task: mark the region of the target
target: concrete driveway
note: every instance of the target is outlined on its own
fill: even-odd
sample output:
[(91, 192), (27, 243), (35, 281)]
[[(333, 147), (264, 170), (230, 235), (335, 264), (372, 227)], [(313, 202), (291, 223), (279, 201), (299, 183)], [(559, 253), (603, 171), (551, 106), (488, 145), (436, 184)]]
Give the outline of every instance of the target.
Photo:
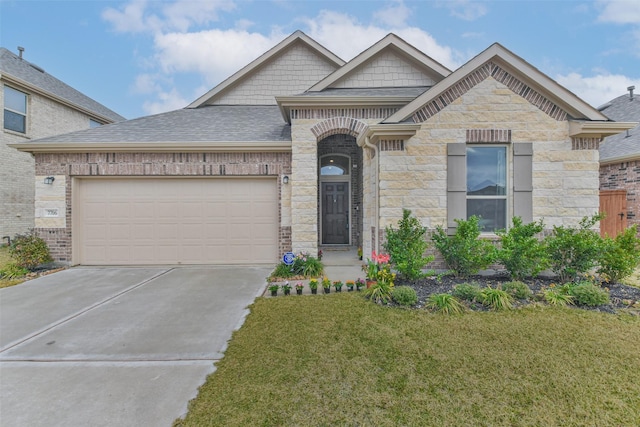
[(247, 307), (263, 290), (269, 267), (201, 267), (97, 268), (83, 267), (66, 270), (13, 287), (0, 290), (0, 426), (168, 426), (187, 411), (187, 402), (197, 395), (197, 389), (215, 369), (212, 363), (221, 358), (233, 331), (240, 327), (247, 313)]

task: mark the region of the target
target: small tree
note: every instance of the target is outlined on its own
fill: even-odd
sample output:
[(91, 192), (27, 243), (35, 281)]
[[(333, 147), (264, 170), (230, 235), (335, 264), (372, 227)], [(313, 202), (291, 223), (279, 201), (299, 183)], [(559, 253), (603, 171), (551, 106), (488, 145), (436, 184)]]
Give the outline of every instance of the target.
[(514, 280), (521, 281), (527, 277), (533, 277), (546, 268), (548, 264), (544, 242), (539, 240), (536, 235), (542, 232), (544, 228), (543, 221), (534, 222), (527, 224), (523, 224), (521, 217), (515, 217), (512, 219), (513, 225), (508, 231), (502, 230), (495, 232), (501, 238), (501, 246), (497, 251), (497, 259), (506, 269)]
[(403, 209), (403, 217), (398, 223), (398, 230), (391, 227), (386, 227), (386, 241), (383, 245), (386, 252), (389, 253), (392, 262), (399, 273), (411, 280), (419, 278), (423, 275), (422, 270), (428, 263), (434, 260), (434, 256), (423, 256), (429, 244), (425, 237), (427, 229), (421, 225), (419, 221), (415, 216), (411, 216), (411, 211), (407, 209)]
[(12, 241), (9, 251), (10, 256), (14, 259), (16, 265), (20, 267), (32, 270), (40, 265), (53, 261), (48, 247), (45, 241), (34, 233), (32, 230), (28, 233), (23, 235), (18, 234)]
[(579, 224), (579, 228), (560, 226), (554, 226), (552, 235), (548, 236), (545, 240), (547, 247), (547, 252), (552, 271), (556, 273), (563, 282), (574, 280), (579, 274), (584, 274), (596, 266), (602, 249), (602, 240), (598, 232), (591, 228), (603, 217), (599, 214), (591, 217), (583, 217)]
[(435, 246), (442, 255), (448, 268), (453, 271), (457, 277), (467, 277), (478, 272), (480, 269), (487, 268), (495, 259), (495, 248), (491, 242), (480, 238), (479, 217), (473, 216), (466, 220), (456, 219), (457, 227), (454, 236), (448, 236), (446, 231), (442, 227), (438, 226), (432, 238), (434, 242)]
[(632, 274), (635, 269), (640, 263), (640, 239), (637, 238), (637, 224), (627, 228), (624, 232), (619, 234), (614, 238), (606, 237), (603, 241), (603, 247), (600, 256), (598, 273), (611, 282), (616, 282)]

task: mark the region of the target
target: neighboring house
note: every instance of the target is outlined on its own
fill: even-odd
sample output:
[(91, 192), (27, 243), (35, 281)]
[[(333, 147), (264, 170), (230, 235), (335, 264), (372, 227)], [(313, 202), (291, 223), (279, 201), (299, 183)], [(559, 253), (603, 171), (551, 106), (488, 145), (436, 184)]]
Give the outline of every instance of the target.
[[(640, 225), (640, 124), (635, 127), (619, 134), (607, 137), (600, 146), (600, 174), (601, 208), (606, 214), (601, 227), (604, 234), (615, 235), (626, 228), (635, 224)], [(628, 94), (620, 96), (599, 108), (601, 112), (611, 119), (617, 121), (640, 122), (640, 101), (633, 91), (636, 87), (630, 86)]]
[(183, 109), (14, 146), (35, 154), (37, 180), (54, 175), (53, 186), (39, 187), (35, 199), (43, 206), (64, 206), (67, 214), (50, 222), (36, 222), (39, 231), (57, 251), (59, 260), (79, 264), (240, 263), (275, 263), (285, 251), (316, 253), (321, 246), (362, 246), (365, 254), (380, 248), (386, 225), (396, 225), (407, 207), (432, 231), (437, 225), (455, 229), (455, 219), (481, 214), (485, 233), (508, 226), (514, 214), (528, 221), (544, 218), (545, 225), (575, 225), (582, 216), (598, 212), (598, 148), (601, 138), (624, 131), (634, 125), (614, 122), (501, 45), (496, 43), (453, 72), (391, 33), (347, 63), (298, 31)]
[[(43, 183), (34, 181), (35, 163), (32, 154), (17, 151), (7, 145), (89, 128), (125, 119), (124, 118), (62, 82), (35, 65), (22, 58), (23, 48), (18, 56), (4, 48), (0, 48), (0, 102), (3, 112), (0, 122), (2, 130), (0, 136), (0, 237), (8, 236), (12, 239), (16, 233), (24, 233), (34, 227), (34, 216), (44, 218), (47, 214), (43, 212), (42, 200), (34, 207), (34, 199), (35, 187)], [(64, 205), (55, 205), (59, 210), (57, 215), (65, 216)], [(48, 203), (46, 207), (54, 207)], [(55, 215), (52, 210), (49, 215)]]

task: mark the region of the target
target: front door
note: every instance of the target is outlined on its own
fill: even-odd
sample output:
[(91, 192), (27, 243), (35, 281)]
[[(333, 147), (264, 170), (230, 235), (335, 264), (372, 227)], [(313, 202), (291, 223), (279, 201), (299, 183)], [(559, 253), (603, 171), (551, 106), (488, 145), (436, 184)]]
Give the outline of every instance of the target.
[(322, 244), (349, 244), (349, 186), (348, 182), (322, 182), (321, 188), (322, 210)]

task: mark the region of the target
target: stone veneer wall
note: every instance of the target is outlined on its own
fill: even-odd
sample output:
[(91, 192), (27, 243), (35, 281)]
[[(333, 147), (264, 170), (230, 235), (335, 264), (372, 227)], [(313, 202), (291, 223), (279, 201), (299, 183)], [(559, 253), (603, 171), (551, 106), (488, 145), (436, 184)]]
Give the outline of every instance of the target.
[[(157, 177), (206, 176), (278, 176), (278, 193), (281, 200), (279, 211), (279, 253), (291, 251), (291, 215), (286, 206), (290, 206), (290, 190), (282, 182), (282, 176), (291, 174), (291, 153), (70, 153), (48, 154), (37, 153), (36, 158), (36, 175), (39, 179), (45, 176), (55, 176), (54, 186), (39, 186), (36, 195), (36, 205), (42, 209), (52, 206), (51, 202), (63, 209), (64, 215), (60, 218), (39, 218), (36, 230), (48, 243), (54, 257), (57, 261), (70, 263), (72, 252), (72, 178), (77, 177), (98, 176), (113, 177), (118, 176), (139, 177), (152, 176)], [(60, 204), (62, 198), (64, 194), (64, 203)]]
[[(572, 140), (569, 136), (569, 126), (563, 115), (543, 101), (547, 113), (491, 76), (487, 76), (458, 97), (449, 101), (441, 110), (432, 114), (423, 108), (422, 127), (415, 136), (404, 142), (404, 151), (380, 151), (380, 239), (384, 239), (384, 227), (391, 225), (396, 226), (404, 208), (410, 209), (429, 230), (429, 237), (437, 225), (447, 227), (447, 143), (477, 142), (475, 136), (483, 134), (479, 130), (487, 130), (487, 135), (497, 128), (511, 137), (511, 145), (519, 143), (533, 142), (533, 220), (543, 219), (547, 228), (557, 225), (576, 225), (583, 216), (597, 213), (599, 205), (597, 141)], [(508, 183), (512, 187), (514, 173), (511, 159), (508, 165)], [(430, 268), (443, 268), (442, 260), (437, 258)], [(508, 212), (514, 212), (511, 204)]]
[(630, 226), (636, 224), (640, 227), (640, 161), (637, 160), (633, 161), (603, 165), (600, 168), (600, 190), (609, 190), (624, 189), (627, 193), (627, 225)]

